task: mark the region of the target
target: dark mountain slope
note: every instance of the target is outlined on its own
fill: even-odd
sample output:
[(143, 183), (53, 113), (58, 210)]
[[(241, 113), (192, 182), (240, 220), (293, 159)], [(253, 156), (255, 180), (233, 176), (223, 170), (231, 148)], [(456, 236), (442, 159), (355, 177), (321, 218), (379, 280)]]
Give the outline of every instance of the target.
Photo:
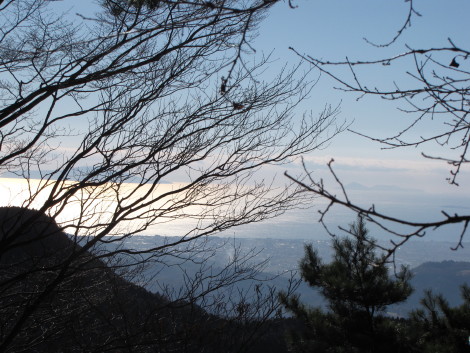
[(180, 302), (176, 305), (158, 294), (152, 293), (120, 277), (102, 261), (98, 259), (64, 234), (52, 219), (36, 211), (19, 208), (0, 208), (0, 352), (200, 352), (236, 351), (243, 343), (243, 337), (249, 326), (209, 315), (196, 305)]
[(462, 304), (462, 299), (460, 295), (460, 286), (465, 283), (470, 283), (470, 262), (444, 261), (442, 262), (427, 262), (413, 269), (414, 277), (412, 283), (415, 289), (415, 293), (421, 297), (424, 290), (431, 289), (436, 293), (441, 293), (449, 302), (451, 306), (456, 306)]
[(413, 293), (406, 302), (396, 306), (390, 307), (390, 311), (405, 316), (413, 309), (417, 309), (420, 305), (420, 301), (424, 295), (424, 291), (430, 289), (436, 294), (442, 294), (449, 303), (451, 307), (461, 305), (463, 301), (461, 295), (460, 287), (465, 283), (470, 284), (470, 262), (456, 261), (443, 261), (441, 262), (426, 262), (412, 270), (413, 276), (411, 284), (414, 289)]

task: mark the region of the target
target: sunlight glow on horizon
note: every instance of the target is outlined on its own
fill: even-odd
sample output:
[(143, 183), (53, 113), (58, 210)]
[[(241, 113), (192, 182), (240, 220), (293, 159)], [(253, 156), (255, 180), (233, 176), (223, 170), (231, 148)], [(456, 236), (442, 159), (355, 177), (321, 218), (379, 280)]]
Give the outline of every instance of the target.
[[(85, 215), (85, 219), (81, 221), (85, 226), (103, 222), (109, 222), (113, 215), (113, 211), (117, 208), (116, 189), (109, 185), (91, 191), (81, 190), (82, 199), (75, 194), (60, 211), (53, 208), (49, 212), (67, 232), (76, 228), (71, 224), (77, 224), (80, 215)], [(9, 207), (14, 206), (40, 209), (46, 201), (55, 183), (54, 179), (48, 182), (38, 179), (0, 178), (0, 193), (2, 197), (0, 201), (0, 207)], [(127, 183), (119, 185), (118, 192), (121, 201), (138, 189), (138, 192), (126, 202), (132, 202), (135, 198), (143, 196), (151, 186)], [(178, 221), (170, 226), (171, 231), (164, 232), (158, 224), (138, 234), (154, 235), (160, 230), (167, 235), (180, 235), (184, 227)], [(121, 222), (114, 233), (123, 234), (142, 227), (142, 220), (136, 219)], [(168, 193), (184, 184), (159, 184), (153, 194), (161, 194)], [(168, 200), (167, 197), (152, 207), (162, 207)], [(66, 181), (62, 187), (72, 186), (74, 181)], [(185, 219), (184, 226), (197, 222)], [(83, 231), (78, 235), (90, 235)]]

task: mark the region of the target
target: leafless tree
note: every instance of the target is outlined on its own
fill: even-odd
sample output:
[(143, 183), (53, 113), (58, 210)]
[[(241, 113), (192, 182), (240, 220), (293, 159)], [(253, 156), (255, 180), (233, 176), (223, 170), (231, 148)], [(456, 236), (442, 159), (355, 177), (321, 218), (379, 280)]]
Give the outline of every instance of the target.
[[(90, 271), (101, 271), (92, 284), (116, 281), (102, 268), (104, 263), (113, 264), (115, 270), (131, 268), (167, 255), (192, 259), (190, 251), (181, 248), (197, 239), (240, 225), (273, 217), (301, 204), (311, 197), (294, 184), (274, 188), (271, 180), (260, 178), (257, 172), (264, 166), (284, 163), (299, 155), (320, 147), (342, 128), (333, 125), (336, 109), (326, 109), (317, 117), (306, 115), (294, 123), (293, 111), (311, 87), (300, 67), (284, 69), (268, 81), (263, 80), (263, 71), (270, 58), (256, 56), (250, 44), (259, 23), (276, 1), (149, 1), (101, 0), (94, 15), (58, 13), (54, 2), (40, 0), (0, 1), (0, 173), (14, 174), (27, 182), (25, 191), (9, 204), (24, 207), (3, 216), (0, 244), (1, 275), (0, 294), (1, 310), (6, 310), (0, 329), (0, 351), (5, 352), (44, 346), (47, 337), (58, 333), (53, 329), (66, 326), (61, 313), (53, 312), (51, 301), (66, 301), (65, 293), (72, 293), (77, 303), (71, 303), (67, 314), (73, 314), (84, 301), (98, 314), (119, 295), (104, 293), (98, 301), (85, 295)], [(187, 230), (164, 245), (134, 249), (118, 246), (109, 249), (108, 245), (122, 244), (131, 237), (156, 224), (171, 226), (173, 220), (188, 220)], [(180, 301), (190, 303), (221, 286), (252, 278), (257, 270), (243, 272), (238, 259), (233, 262), (235, 273), (210, 283), (211, 287), (191, 298), (201, 282), (192, 283)], [(95, 350), (119, 346), (131, 341), (135, 332), (121, 321), (117, 325), (113, 319), (127, 317), (112, 311), (116, 315), (102, 320), (116, 330), (116, 337), (88, 337), (96, 341)], [(47, 252), (33, 253), (12, 271), (12, 255), (37, 246), (55, 248), (52, 255)], [(74, 244), (64, 243), (65, 250), (50, 244), (59, 243), (54, 234), (66, 232)], [(80, 332), (90, 321), (84, 320), (70, 326), (80, 342)], [(45, 214), (58, 222), (58, 227), (40, 226)], [(164, 181), (180, 180), (169, 186)], [(152, 332), (158, 331), (151, 318)], [(35, 208), (38, 212), (28, 212), (25, 208)], [(83, 350), (91, 349), (83, 340)], [(160, 337), (171, 334), (162, 330)], [(77, 290), (73, 285), (84, 282)], [(247, 317), (246, 309), (239, 315)]]
[[(447, 46), (416, 48), (406, 45), (406, 51), (378, 60), (361, 60), (353, 61), (348, 59), (336, 61), (320, 59), (300, 52), (296, 49), (290, 48), (323, 74), (333, 79), (338, 85), (337, 89), (353, 94), (357, 94), (359, 100), (364, 96), (375, 96), (381, 99), (400, 103), (400, 111), (409, 116), (409, 121), (403, 129), (387, 137), (367, 136), (359, 131), (351, 131), (368, 139), (382, 144), (384, 149), (390, 149), (422, 146), (424, 149), (432, 142), (447, 149), (444, 156), (422, 153), (423, 157), (440, 160), (450, 165), (450, 176), (447, 180), (451, 184), (458, 186), (458, 178), (463, 167), (469, 163), (470, 124), (469, 115), (469, 93), (470, 73), (467, 60), (470, 54), (464, 43), (457, 43), (449, 37)], [(350, 198), (339, 176), (334, 172), (332, 160), (328, 165), (332, 176), (341, 191), (339, 195), (325, 188), (323, 181), (316, 178), (305, 168), (306, 176), (303, 180), (290, 176), (291, 180), (295, 181), (305, 189), (329, 201), (327, 208), (320, 211), (322, 221), (333, 205), (339, 205), (350, 209), (364, 217), (369, 223), (373, 223), (395, 236), (390, 246), (383, 248), (393, 254), (396, 248), (403, 244), (411, 238), (424, 236), (425, 232), (455, 224), (461, 225), (460, 239), (457, 241), (456, 248), (461, 247), (470, 219), (470, 214), (449, 214), (442, 210), (442, 218), (427, 222), (423, 222), (395, 217), (376, 210), (374, 206), (363, 207)], [(403, 24), (391, 40), (383, 44), (366, 41), (375, 48), (392, 47), (407, 29), (412, 31), (411, 20), (420, 15), (413, 0), (409, 0), (407, 16)], [(365, 81), (361, 74), (366, 70), (389, 70), (397, 66), (396, 74), (407, 74), (406, 81), (402, 83), (385, 79), (378, 83)], [(440, 128), (424, 135), (419, 126), (435, 123), (440, 123)], [(344, 68), (349, 69), (349, 75), (345, 73)]]

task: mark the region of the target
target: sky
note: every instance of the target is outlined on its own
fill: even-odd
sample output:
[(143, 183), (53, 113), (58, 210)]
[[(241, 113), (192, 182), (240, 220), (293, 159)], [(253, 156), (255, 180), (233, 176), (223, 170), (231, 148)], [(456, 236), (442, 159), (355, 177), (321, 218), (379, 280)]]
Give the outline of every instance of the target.
[[(395, 55), (405, 51), (407, 44), (416, 48), (446, 46), (448, 37), (465, 47), (470, 28), (468, 17), (470, 2), (466, 0), (414, 0), (414, 6), (421, 15), (412, 17), (412, 24), (393, 45), (385, 48), (377, 48), (367, 43), (364, 38), (376, 43), (388, 42), (393, 37), (406, 19), (409, 3), (405, 1), (375, 0), (340, 0), (318, 1), (295, 0), (296, 9), (290, 9), (286, 2), (276, 5), (258, 28), (258, 36), (252, 44), (256, 51), (253, 56), (270, 54), (272, 61), (266, 75), (274, 73), (285, 65), (295, 65), (302, 61), (289, 47), (295, 48), (298, 52), (327, 60), (359, 59), (376, 59)], [(335, 170), (358, 202), (365, 205), (373, 204), (395, 214), (425, 220), (439, 215), (441, 209), (459, 212), (470, 209), (470, 188), (468, 167), (461, 172), (459, 188), (448, 184), (449, 168), (444, 162), (423, 159), (420, 152), (441, 153), (440, 149), (432, 144), (417, 148), (383, 150), (381, 145), (349, 132), (345, 131), (334, 138), (327, 148), (304, 156), (305, 163), (309, 171), (328, 180), (328, 174), (325, 165), (331, 158), (335, 159)], [(356, 95), (335, 90), (335, 82), (314, 70), (309, 73), (312, 81), (318, 81), (308, 98), (299, 107), (297, 112), (300, 117), (306, 110), (316, 116), (328, 104), (340, 107), (339, 122), (345, 121), (354, 130), (369, 136), (387, 136), (396, 132), (408, 121), (409, 117), (398, 110), (396, 104), (377, 99), (364, 98), (358, 101)], [(235, 229), (228, 233), (243, 237), (258, 236), (294, 237), (305, 238), (312, 234), (325, 235), (316, 221), (317, 209), (323, 205), (319, 200), (311, 209), (291, 212), (280, 218), (263, 223)], [(405, 73), (410, 62), (404, 62), (396, 68), (367, 69), (360, 72), (364, 81), (380, 84), (391, 84), (394, 80), (406, 85), (412, 83)], [(268, 168), (263, 172), (267, 175), (278, 174), (281, 178), (284, 171), (295, 175), (302, 172), (302, 165), (297, 161), (289, 165)], [(327, 220), (332, 226), (349, 224), (354, 216), (343, 210), (335, 209)], [(56, 5), (71, 9), (70, 14), (77, 12), (84, 14), (91, 10), (85, 1), (64, 0)], [(440, 124), (419, 126), (419, 134), (432, 133)], [(448, 232), (454, 234), (455, 230), (435, 233), (433, 239), (448, 238)], [(166, 233), (162, 229), (152, 228), (147, 233)], [(175, 235), (181, 230), (176, 226), (168, 235)], [(302, 70), (308, 71), (310, 66), (304, 62)], [(2, 187), (8, 187), (5, 180)]]
[[(328, 2), (297, 1), (298, 9), (291, 10), (284, 4), (278, 5), (261, 26), (255, 48), (265, 52), (274, 50), (273, 57), (279, 57), (279, 65), (287, 61), (295, 63), (298, 58), (288, 47), (294, 47), (298, 52), (327, 60), (343, 60), (346, 56), (350, 59), (377, 59), (404, 52), (406, 44), (416, 48), (446, 46), (448, 37), (464, 46), (470, 26), (465, 14), (470, 10), (470, 3), (466, 1), (415, 1), (415, 7), (422, 16), (413, 18), (411, 27), (406, 30), (396, 43), (388, 48), (374, 48), (362, 38), (379, 43), (391, 40), (407, 16), (407, 1), (349, 1), (333, 0)], [(309, 156), (310, 161), (318, 162), (331, 156), (346, 168), (358, 166), (362, 174), (365, 169), (381, 169), (385, 171), (383, 181), (401, 186), (425, 188), (427, 192), (438, 187), (450, 191), (443, 182), (448, 175), (448, 167), (442, 163), (423, 159), (420, 155), (423, 151), (438, 152), (439, 148), (433, 144), (418, 148), (383, 151), (381, 146), (364, 138), (345, 132), (336, 138), (327, 149)], [(356, 101), (357, 95), (344, 93), (334, 89), (335, 83), (323, 75), (304, 105), (315, 111), (321, 111), (325, 104), (340, 104), (341, 112), (339, 118), (351, 123), (351, 129), (370, 136), (387, 136), (397, 131), (411, 118), (395, 108), (404, 106), (378, 99), (364, 99)], [(407, 61), (395, 70), (366, 70), (360, 75), (365, 82), (407, 82), (408, 78), (402, 73), (412, 68)], [(393, 171), (408, 173), (409, 183), (399, 182), (395, 176), (387, 178), (386, 174)], [(419, 134), (434, 131), (442, 126), (420, 126)], [(364, 179), (369, 185), (373, 182), (364, 175)], [(466, 186), (462, 176), (462, 190)], [(412, 178), (413, 173), (420, 178)]]
[[(261, 25), (255, 47), (263, 52), (275, 51), (271, 56), (279, 58), (278, 66), (285, 62), (296, 63), (299, 58), (287, 48), (294, 47), (298, 52), (327, 60), (343, 60), (346, 56), (351, 60), (377, 59), (405, 52), (405, 44), (421, 48), (429, 46), (435, 47), (448, 45), (447, 38), (451, 37), (455, 42), (465, 45), (470, 25), (465, 15), (470, 9), (470, 2), (461, 0), (441, 1), (415, 1), (415, 6), (422, 16), (413, 18), (411, 27), (407, 29), (394, 45), (387, 48), (375, 48), (366, 42), (363, 38), (379, 43), (387, 42), (394, 36), (406, 17), (408, 3), (403, 1), (351, 1), (333, 0), (320, 2), (312, 1), (296, 1), (298, 8), (290, 10), (285, 3), (278, 5)], [(352, 124), (351, 128), (366, 135), (377, 136), (385, 136), (396, 131), (409, 120), (408, 116), (398, 111), (396, 104), (377, 99), (364, 99), (356, 101), (357, 95), (340, 92), (332, 88), (339, 85), (323, 75), (304, 106), (318, 112), (327, 104), (341, 105), (341, 118)], [(424, 150), (438, 151), (435, 145), (425, 146), (425, 149), (385, 151), (381, 150), (380, 146), (348, 132), (336, 138), (324, 154), (351, 159), (359, 159), (364, 160), (360, 165), (377, 163), (382, 168), (385, 159), (397, 161), (397, 167), (404, 167), (407, 160), (423, 164), (424, 168), (448, 170), (442, 163), (434, 163), (420, 159), (420, 153)], [(403, 72), (412, 69), (409, 62), (405, 62), (394, 71), (390, 68), (378, 71), (370, 67), (361, 73), (364, 82), (380, 83), (397, 81), (406, 83), (408, 79)], [(420, 134), (433, 127), (420, 126)]]
[[(409, 3), (404, 1), (368, 0), (360, 1), (333, 0), (329, 1), (296, 1), (297, 9), (289, 9), (286, 3), (277, 5), (259, 28), (259, 36), (254, 46), (257, 51), (271, 53), (272, 57), (279, 58), (275, 65), (298, 62), (299, 58), (289, 47), (293, 47), (297, 52), (326, 60), (361, 60), (385, 58), (405, 52), (407, 45), (414, 48), (448, 46), (448, 37), (463, 48), (468, 43), (470, 2), (462, 0), (439, 1), (433, 0), (414, 0), (414, 6), (421, 16), (413, 16), (411, 27), (407, 28), (394, 44), (385, 48), (377, 48), (366, 42), (365, 38), (374, 43), (385, 43), (394, 37), (406, 19)], [(445, 162), (425, 159), (421, 156), (422, 152), (439, 155), (446, 154), (448, 150), (433, 143), (414, 148), (384, 150), (380, 144), (346, 131), (337, 136), (327, 148), (304, 157), (308, 169), (316, 175), (328, 178), (325, 165), (331, 158), (335, 159), (335, 170), (360, 204), (373, 204), (396, 215), (423, 220), (439, 217), (442, 209), (452, 213), (469, 211), (470, 184), (468, 165), (459, 176), (460, 186), (450, 185), (446, 180), (449, 176), (449, 167)], [(319, 80), (303, 107), (317, 113), (327, 104), (340, 105), (341, 112), (337, 119), (351, 124), (350, 128), (365, 135), (377, 137), (390, 136), (406, 124), (410, 117), (397, 109), (405, 106), (379, 99), (367, 98), (357, 101), (357, 95), (333, 89), (339, 85), (325, 75), (319, 76), (314, 70), (311, 74)], [(395, 81), (404, 86), (414, 83), (405, 72), (413, 68), (413, 62), (403, 61), (395, 68), (368, 69), (359, 72), (363, 81), (371, 85), (391, 84)], [(415, 133), (420, 135), (430, 134), (443, 128), (440, 123), (419, 125)], [(453, 237), (456, 232), (454, 228), (437, 231), (427, 238), (440, 239)], [(331, 216), (331, 224), (339, 222), (346, 213), (336, 209)], [(295, 167), (289, 166), (293, 174)]]

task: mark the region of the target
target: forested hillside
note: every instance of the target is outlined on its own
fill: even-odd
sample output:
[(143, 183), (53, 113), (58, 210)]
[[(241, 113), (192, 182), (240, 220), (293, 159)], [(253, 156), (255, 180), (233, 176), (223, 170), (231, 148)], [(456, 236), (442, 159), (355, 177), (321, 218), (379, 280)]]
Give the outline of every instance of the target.
[[(120, 277), (104, 262), (79, 246), (61, 231), (52, 219), (36, 211), (19, 208), (0, 208), (0, 243), (4, 251), (0, 259), (0, 336), (2, 342), (9, 340), (9, 351), (62, 352), (101, 351), (165, 352), (169, 351), (188, 352), (234, 352), (251, 348), (261, 332), (258, 321), (247, 322), (239, 318), (223, 318), (208, 314), (194, 302), (172, 302), (157, 293), (152, 293)], [(21, 228), (21, 235), (13, 238), (9, 235)]]

